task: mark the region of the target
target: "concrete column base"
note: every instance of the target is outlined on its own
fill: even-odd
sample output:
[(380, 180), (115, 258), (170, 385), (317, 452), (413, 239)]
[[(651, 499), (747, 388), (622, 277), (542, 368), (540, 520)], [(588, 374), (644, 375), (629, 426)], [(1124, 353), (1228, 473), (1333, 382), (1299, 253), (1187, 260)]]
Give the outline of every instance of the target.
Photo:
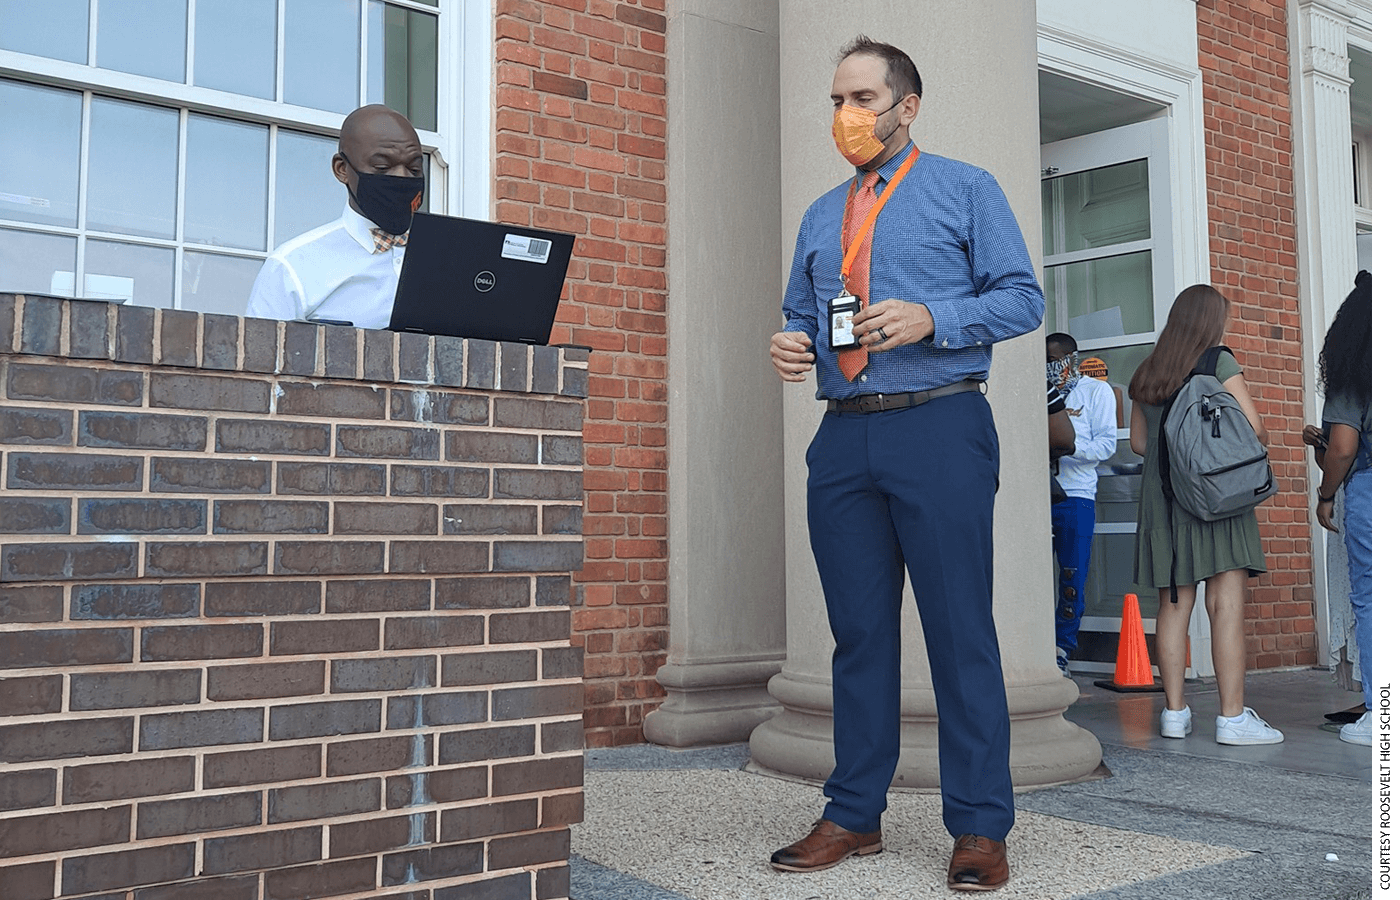
[(665, 664), (658, 670), (657, 680), (667, 691), (667, 700), (643, 721), (643, 734), (650, 743), (679, 747), (745, 741), (756, 727), (783, 709), (768, 692), (767, 684), (782, 667), (780, 658), (716, 662)]
[[(1102, 749), (1098, 740), (1089, 732), (1063, 718), (1063, 711), (1079, 696), (1076, 685), (1056, 673), (1053, 681), (1007, 687), (1011, 716), (1011, 773), (1014, 786), (1043, 786), (1079, 780), (1093, 772), (1101, 762)], [(769, 692), (784, 705), (782, 713), (758, 726), (750, 737), (751, 758), (756, 769), (823, 782), (834, 768), (830, 683), (801, 679), (780, 672), (769, 682)], [(902, 690), (901, 754), (891, 787), (928, 789), (939, 787), (937, 717), (931, 687)]]

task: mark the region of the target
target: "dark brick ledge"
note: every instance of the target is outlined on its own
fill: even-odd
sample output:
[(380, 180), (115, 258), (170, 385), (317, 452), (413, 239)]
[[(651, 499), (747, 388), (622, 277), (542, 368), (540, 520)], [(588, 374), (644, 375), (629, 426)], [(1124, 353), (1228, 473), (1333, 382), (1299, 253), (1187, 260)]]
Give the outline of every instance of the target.
[(219, 371), (287, 375), (583, 397), (587, 395), (587, 348), (540, 346), (250, 318), (37, 295), (0, 293), (0, 354), (20, 354)]

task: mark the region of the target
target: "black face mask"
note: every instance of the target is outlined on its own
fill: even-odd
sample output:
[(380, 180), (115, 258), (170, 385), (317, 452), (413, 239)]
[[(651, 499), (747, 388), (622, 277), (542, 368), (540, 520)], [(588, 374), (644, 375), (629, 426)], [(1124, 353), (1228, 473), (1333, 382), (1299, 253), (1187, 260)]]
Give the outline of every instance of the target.
[(406, 233), (409, 229), (413, 215), (422, 204), (425, 181), (422, 176), (394, 176), (378, 173), (368, 173), (355, 170), (357, 177), (357, 187), (352, 193), (361, 213), (382, 230), (391, 234), (400, 235)]

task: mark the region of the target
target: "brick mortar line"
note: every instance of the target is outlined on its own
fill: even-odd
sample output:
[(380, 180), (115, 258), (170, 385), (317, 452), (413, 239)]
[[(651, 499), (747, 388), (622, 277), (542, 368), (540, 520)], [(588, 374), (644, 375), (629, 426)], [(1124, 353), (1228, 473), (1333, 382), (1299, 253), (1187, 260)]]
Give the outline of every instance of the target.
[[(443, 654), (441, 649), (396, 651), (346, 651), (344, 661), (331, 656), (280, 656), (121, 663), (67, 668), (62, 676), (139, 674), (159, 672), (188, 672), (194, 662), (199, 670), (268, 666), (290, 663), (441, 658), (448, 656), (472, 656), (523, 649), (562, 650), (574, 649), (566, 638), (545, 642), (472, 645)], [(337, 699), (444, 693), (477, 692), (530, 686), (545, 683), (552, 685), (582, 682), (581, 676), (571, 675), (552, 677), (540, 675), (531, 680), (481, 684), (441, 684), (419, 688), (403, 688), (390, 691), (323, 692), (280, 696), (219, 700), (206, 697), (189, 703), (134, 707), (123, 706), (110, 708), (7, 715), (0, 718), (3, 722), (60, 717), (64, 719), (111, 718), (125, 712), (134, 715), (153, 714), (164, 711), (198, 711), (207, 704), (218, 704), (214, 709), (227, 710), (236, 708), (234, 704), (272, 704), (278, 706), (309, 702), (315, 698)], [(54, 667), (0, 670), (0, 680), (55, 676)]]
[[(438, 772), (482, 769), (536, 762), (566, 762), (584, 755), (587, 751), (582, 747), (572, 750), (499, 757), (448, 763), (429, 763), (336, 776), (328, 775), (215, 787), (200, 787), (203, 779), (196, 779), (196, 787), (187, 790), (120, 796), (96, 800), (69, 802), (58, 800), (53, 805), (4, 811), (0, 821), (47, 816), (57, 812), (101, 811), (115, 806), (160, 803), (170, 798), (215, 800), (229, 796), (271, 792), (290, 788), (344, 785), (374, 780), (382, 782), (392, 778), (428, 775)], [(504, 798), (542, 798), (566, 796), (583, 791), (582, 783), (572, 786), (545, 788), (504, 795), (489, 795), (450, 801), (428, 801), (418, 805), (382, 808), (369, 812), (382, 813), (381, 818), (424, 812), (470, 808)], [(294, 820), (218, 830), (219, 835), (246, 829), (252, 831), (266, 827), (318, 821), (338, 823), (343, 819), (370, 813), (346, 813), (337, 816)], [(65, 769), (86, 767), (51, 767), (19, 770), (25, 772), (56, 772), (58, 786), (63, 786)], [(157, 762), (190, 758), (188, 754), (182, 757), (149, 757), (114, 760), (117, 764), (149, 761)], [(193, 831), (188, 835), (211, 835), (214, 831)], [(140, 838), (141, 841), (162, 840), (158, 838)]]
[[(116, 848), (148, 849), (194, 843), (197, 857), (202, 857), (202, 842), (229, 837), (244, 837), (256, 834), (318, 827), (311, 822), (322, 822), (323, 837), (328, 839), (330, 826), (353, 823), (327, 820), (303, 820), (294, 822), (277, 823), (251, 831), (229, 829), (216, 832), (201, 832), (155, 838), (133, 839), (125, 843), (102, 844), (68, 851), (50, 852), (28, 856), (0, 858), (0, 867), (16, 866), (51, 861), (59, 862), (125, 851)], [(212, 875), (195, 875), (190, 879), (137, 885), (116, 889), (119, 894), (124, 891), (153, 887), (163, 884), (182, 884), (192, 881), (196, 884), (205, 878), (218, 878), (280, 871), (326, 863), (341, 863), (393, 855), (442, 846), (481, 843), (484, 847), (492, 841), (513, 839), (524, 836), (568, 830), (568, 825), (538, 825), (529, 831), (485, 835), (450, 841), (439, 840), (417, 844), (407, 844), (341, 857), (330, 857), (328, 844), (323, 842), (322, 856), (315, 860), (289, 863), (268, 869), (242, 870)], [(514, 871), (535, 871), (530, 867), (512, 869), (486, 870), (473, 876), (452, 875), (445, 878), (474, 877), (479, 879), (481, 874)], [(511, 798), (542, 800), (544, 795), (505, 795)], [(414, 814), (395, 810), (396, 817)], [(434, 884), (438, 878), (413, 884)], [(366, 896), (382, 896), (383, 887), (375, 893)]]
[[(264, 750), (317, 748), (324, 768), (326, 750), (333, 746), (361, 743), (393, 737), (412, 738), (419, 735), (438, 737), (519, 725), (540, 726), (575, 723), (575, 716), (474, 723), (472, 727), (434, 726), (437, 730), (407, 729), (384, 733), (332, 736), (327, 738), (281, 741), (255, 745), (216, 745), (178, 750), (172, 749), (32, 762), (6, 763), (6, 773), (55, 772), (60, 788), (67, 770), (150, 762), (196, 760), (202, 763), (212, 756), (261, 751), (229, 748), (250, 746)], [(130, 802), (158, 802), (166, 797), (217, 796), (272, 790), (290, 786), (312, 786), (397, 777), (400, 773), (414, 774), (487, 768), (499, 764), (542, 761), (564, 761), (586, 753), (586, 747), (546, 752), (537, 749), (526, 755), (513, 755), (455, 762), (429, 762), (392, 769), (373, 770), (344, 775), (322, 775), (264, 781), (235, 785), (203, 787), (202, 772), (196, 771), (196, 786), (187, 790), (86, 801), (67, 802), (59, 798), (50, 806), (10, 810), (0, 813), (0, 821), (42, 814), (46, 811), (108, 808), (113, 805)], [(427, 803), (425, 807), (476, 803), (488, 797)], [(537, 792), (544, 794), (569, 793), (569, 788), (549, 788)], [(395, 809), (415, 809), (419, 807), (401, 807)]]

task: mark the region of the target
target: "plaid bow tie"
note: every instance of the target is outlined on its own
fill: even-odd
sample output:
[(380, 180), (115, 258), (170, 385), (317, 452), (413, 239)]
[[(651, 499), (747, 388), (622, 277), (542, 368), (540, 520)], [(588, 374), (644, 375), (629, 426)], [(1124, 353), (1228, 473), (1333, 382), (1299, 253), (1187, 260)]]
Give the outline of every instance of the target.
[(387, 252), (392, 246), (405, 246), (408, 239), (407, 233), (397, 235), (391, 234), (375, 227), (371, 232), (374, 245), (374, 253)]

